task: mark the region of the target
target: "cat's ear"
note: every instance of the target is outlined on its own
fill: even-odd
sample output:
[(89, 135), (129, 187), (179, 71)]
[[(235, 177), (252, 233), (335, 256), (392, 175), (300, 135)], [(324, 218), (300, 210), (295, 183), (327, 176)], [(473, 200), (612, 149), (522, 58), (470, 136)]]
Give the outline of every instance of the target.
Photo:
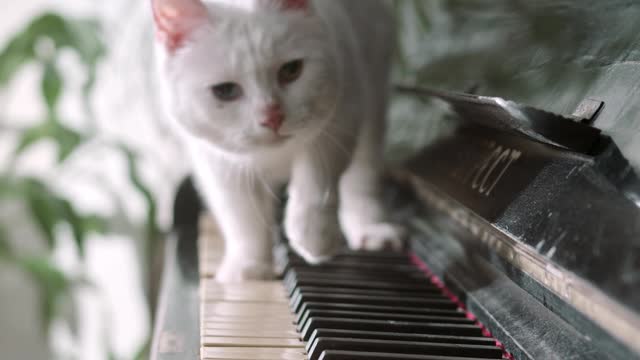
[(158, 38), (166, 47), (169, 51), (173, 51), (182, 46), (187, 36), (199, 26), (206, 22), (207, 18), (207, 9), (201, 0), (151, 0), (156, 29), (156, 34)]

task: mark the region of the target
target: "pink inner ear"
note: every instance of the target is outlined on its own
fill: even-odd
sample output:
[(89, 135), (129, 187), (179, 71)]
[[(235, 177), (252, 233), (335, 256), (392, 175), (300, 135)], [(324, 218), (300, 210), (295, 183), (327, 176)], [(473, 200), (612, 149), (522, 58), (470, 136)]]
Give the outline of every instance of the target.
[(282, 0), (282, 4), (284, 8), (284, 9), (297, 10), (304, 10), (308, 9), (309, 4), (309, 0)]
[(185, 38), (198, 26), (206, 20), (207, 14), (206, 6), (199, 0), (152, 0), (153, 13), (156, 26), (157, 35), (158, 39), (164, 43), (168, 50), (172, 52), (183, 45)]

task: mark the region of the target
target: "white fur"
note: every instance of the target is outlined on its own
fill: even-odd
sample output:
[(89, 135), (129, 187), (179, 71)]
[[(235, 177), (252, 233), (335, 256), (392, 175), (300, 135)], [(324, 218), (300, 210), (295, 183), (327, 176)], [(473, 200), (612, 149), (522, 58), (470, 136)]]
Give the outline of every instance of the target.
[[(285, 231), (293, 248), (309, 262), (319, 262), (329, 257), (341, 244), (343, 232), (350, 246), (357, 249), (378, 249), (389, 243), (397, 248), (400, 244), (401, 230), (387, 222), (379, 199), (381, 166), (390, 61), (393, 49), (394, 23), (382, 2), (375, 0), (314, 0), (310, 11), (287, 11), (264, 5), (271, 0), (207, 0), (205, 4), (210, 18), (189, 36), (184, 45), (172, 53), (158, 43), (158, 66), (163, 102), (175, 128), (188, 148), (195, 177), (207, 203), (214, 212), (221, 227), (226, 245), (225, 257), (216, 279), (226, 282), (271, 277), (272, 228), (274, 220), (274, 187), (289, 181), (289, 200), (285, 215)], [(291, 137), (285, 141), (260, 124), (264, 107), (275, 101), (282, 103), (286, 118), (280, 133)], [(212, 96), (209, 86), (229, 81), (240, 83), (246, 92), (243, 98), (231, 103), (220, 102)], [(299, 79), (286, 87), (279, 86), (276, 75), (281, 64), (299, 58), (304, 58), (305, 66)]]

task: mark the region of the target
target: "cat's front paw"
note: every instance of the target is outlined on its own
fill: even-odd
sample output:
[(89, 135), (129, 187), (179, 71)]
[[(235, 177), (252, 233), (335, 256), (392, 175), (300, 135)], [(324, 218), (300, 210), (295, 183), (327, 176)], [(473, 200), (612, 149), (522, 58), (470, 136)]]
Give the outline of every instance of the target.
[(219, 267), (216, 273), (216, 281), (220, 283), (234, 283), (257, 280), (269, 280), (275, 278), (273, 264), (266, 262), (251, 262), (244, 259), (225, 259)]
[(350, 248), (354, 250), (359, 250), (376, 251), (389, 248), (396, 251), (402, 250), (404, 246), (404, 240), (406, 236), (406, 232), (404, 228), (390, 223), (383, 222), (364, 225), (359, 225), (358, 228), (351, 231), (351, 236), (347, 239)]
[(337, 213), (335, 208), (319, 207), (309, 207), (289, 210), (285, 220), (285, 229), (290, 245), (294, 251), (304, 258), (308, 262), (312, 264), (317, 264), (328, 260), (344, 245), (343, 236), (338, 222)]

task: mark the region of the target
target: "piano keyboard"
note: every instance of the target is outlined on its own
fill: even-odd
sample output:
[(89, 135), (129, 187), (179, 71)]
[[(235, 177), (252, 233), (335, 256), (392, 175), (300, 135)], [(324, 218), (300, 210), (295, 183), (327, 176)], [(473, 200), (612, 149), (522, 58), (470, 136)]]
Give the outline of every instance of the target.
[(221, 243), (214, 227), (209, 226), (200, 237), (201, 349), (200, 354), (201, 360), (277, 360), (404, 360), (505, 359), (509, 356), (494, 339), (439, 286), (406, 255), (389, 253), (365, 253), (345, 251), (326, 264), (312, 267), (292, 252), (286, 251), (279, 263), (285, 271), (283, 281), (266, 281), (237, 284), (217, 284), (213, 277), (222, 252)]

